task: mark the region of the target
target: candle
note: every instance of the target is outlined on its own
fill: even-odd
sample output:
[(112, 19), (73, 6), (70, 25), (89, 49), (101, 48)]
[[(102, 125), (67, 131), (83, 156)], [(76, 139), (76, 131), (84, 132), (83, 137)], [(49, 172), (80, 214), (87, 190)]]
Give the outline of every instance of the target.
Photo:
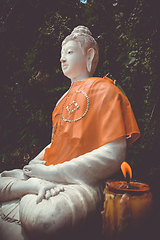
[(118, 239), (129, 234), (135, 233), (145, 222), (148, 218), (151, 212), (152, 208), (152, 196), (149, 185), (140, 182), (130, 181), (132, 177), (132, 171), (129, 165), (124, 161), (121, 166), (122, 171), (127, 181), (107, 181), (106, 186), (104, 190), (105, 201), (104, 202), (104, 210), (102, 211), (103, 225), (103, 235), (107, 240)]

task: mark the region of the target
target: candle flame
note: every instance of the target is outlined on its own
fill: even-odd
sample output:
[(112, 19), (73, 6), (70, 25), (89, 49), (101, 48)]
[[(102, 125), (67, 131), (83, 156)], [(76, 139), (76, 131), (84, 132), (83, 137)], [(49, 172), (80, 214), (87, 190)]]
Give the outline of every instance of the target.
[(123, 174), (125, 178), (127, 177), (127, 173), (128, 173), (131, 180), (132, 176), (132, 170), (130, 166), (127, 162), (124, 161), (121, 165), (121, 169)]

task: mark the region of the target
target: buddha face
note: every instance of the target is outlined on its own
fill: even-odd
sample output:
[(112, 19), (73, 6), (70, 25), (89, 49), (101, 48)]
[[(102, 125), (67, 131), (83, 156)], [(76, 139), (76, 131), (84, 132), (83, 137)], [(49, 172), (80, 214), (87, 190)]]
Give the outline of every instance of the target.
[(65, 76), (66, 76), (71, 79), (72, 83), (74, 81), (82, 80), (90, 76), (89, 75), (87, 68), (87, 53), (86, 55), (82, 52), (82, 48), (80, 46), (77, 42), (73, 40), (69, 40), (67, 43), (62, 46), (61, 55), (61, 60), (60, 58), (62, 70)]

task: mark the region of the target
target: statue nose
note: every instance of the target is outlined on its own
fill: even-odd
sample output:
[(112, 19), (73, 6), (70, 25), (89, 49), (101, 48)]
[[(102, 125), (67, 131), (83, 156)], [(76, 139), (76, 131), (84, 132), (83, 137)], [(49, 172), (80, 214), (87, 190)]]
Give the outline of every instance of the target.
[(61, 64), (62, 63), (66, 62), (66, 59), (62, 56), (60, 59)]

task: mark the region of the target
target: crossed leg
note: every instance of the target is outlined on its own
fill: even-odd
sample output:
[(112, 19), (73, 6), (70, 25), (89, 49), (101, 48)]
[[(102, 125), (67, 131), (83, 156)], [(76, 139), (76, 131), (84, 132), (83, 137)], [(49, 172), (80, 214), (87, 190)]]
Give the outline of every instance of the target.
[[(63, 185), (64, 191), (55, 196), (48, 199), (43, 199), (38, 205), (36, 202), (37, 194), (28, 194), (24, 196), (19, 201), (18, 207), (16, 208), (19, 213), (20, 226), (16, 222), (11, 223), (6, 221), (0, 218), (0, 229), (2, 233), (2, 240), (14, 240), (43, 239), (62, 239), (67, 236), (74, 239), (80, 238), (88, 233), (91, 238), (91, 232), (95, 238), (98, 227), (98, 224), (100, 221), (101, 216), (100, 215), (102, 205), (103, 195), (103, 186), (92, 187), (84, 184), (75, 184), (73, 185)], [(11, 183), (18, 180), (15, 178), (7, 177), (2, 179), (6, 181), (6, 186)], [(93, 228), (93, 224), (97, 224)]]
[[(41, 239), (63, 239), (67, 236), (73, 239), (82, 239), (86, 238), (87, 232), (91, 238), (96, 237), (96, 232), (98, 235), (98, 223), (101, 228), (101, 218), (100, 214), (102, 209), (102, 192), (103, 194), (102, 187), (91, 187), (87, 185), (64, 185), (64, 191), (53, 197), (48, 200), (43, 199), (39, 204), (36, 204), (36, 199), (34, 195), (27, 195), (22, 198), (20, 204), (20, 216), (21, 222), (23, 227), (30, 237)], [(93, 226), (94, 223), (97, 226)]]
[[(19, 205), (20, 199), (18, 200), (11, 201), (5, 202), (0, 202), (0, 239), (3, 240), (30, 240), (27, 236), (19, 223)], [(26, 178), (24, 178), (22, 170), (17, 169), (9, 171), (5, 171), (2, 173), (0, 175), (0, 192), (2, 195), (9, 194), (9, 190), (12, 185), (19, 180), (23, 180)], [(1, 177), (2, 174), (3, 177)]]

